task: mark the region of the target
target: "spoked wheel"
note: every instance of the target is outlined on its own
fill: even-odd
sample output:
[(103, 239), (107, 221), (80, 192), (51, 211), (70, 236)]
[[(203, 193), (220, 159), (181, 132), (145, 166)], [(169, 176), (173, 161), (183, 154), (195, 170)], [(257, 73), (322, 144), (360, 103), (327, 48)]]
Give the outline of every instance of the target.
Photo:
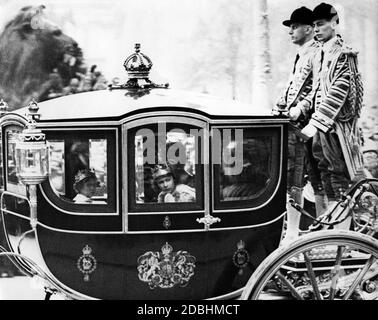
[(283, 299), (314, 300), (346, 300), (350, 299), (365, 300), (373, 300), (378, 299), (378, 241), (372, 237), (352, 231), (333, 230), (315, 232), (302, 236), (297, 240), (277, 249), (262, 262), (250, 278), (242, 294), (241, 299), (260, 300)]
[(359, 198), (354, 207), (352, 212), (353, 222), (354, 231), (361, 232), (369, 235), (374, 237), (377, 232), (378, 234), (378, 197), (375, 193), (371, 192), (364, 192)]

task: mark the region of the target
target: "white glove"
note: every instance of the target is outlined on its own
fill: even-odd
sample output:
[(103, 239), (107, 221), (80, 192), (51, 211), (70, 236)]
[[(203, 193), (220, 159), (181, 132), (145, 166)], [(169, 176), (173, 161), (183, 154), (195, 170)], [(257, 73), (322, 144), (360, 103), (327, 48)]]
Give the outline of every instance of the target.
[(316, 134), (317, 130), (317, 128), (311, 124), (310, 123), (306, 125), (301, 131), (301, 133), (309, 138), (311, 138)]
[(289, 116), (290, 120), (295, 121), (299, 118), (301, 114), (301, 110), (298, 106), (290, 108), (289, 112)]
[(175, 198), (172, 193), (167, 193), (164, 198), (164, 202), (167, 203), (175, 202)]
[(272, 111), (272, 115), (276, 115), (274, 116), (280, 115), (282, 114), (284, 109), (280, 107), (277, 105), (273, 107)]
[(283, 97), (280, 97), (280, 98), (277, 102), (275, 106), (273, 107), (272, 111), (272, 115), (281, 115), (284, 111), (286, 107), (286, 103)]

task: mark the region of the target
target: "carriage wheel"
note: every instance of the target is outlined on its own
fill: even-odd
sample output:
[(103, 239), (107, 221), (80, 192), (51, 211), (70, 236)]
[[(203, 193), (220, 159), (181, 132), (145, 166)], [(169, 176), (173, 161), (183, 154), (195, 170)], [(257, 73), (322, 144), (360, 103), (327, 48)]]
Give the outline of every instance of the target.
[(342, 300), (355, 299), (371, 300), (378, 299), (378, 241), (371, 237), (357, 232), (340, 230), (327, 230), (315, 232), (302, 236), (297, 240), (285, 246), (279, 248), (272, 253), (260, 264), (247, 283), (242, 294), (241, 299), (259, 300), (284, 299), (313, 300), (331, 300), (338, 299)]
[(378, 196), (374, 193), (367, 191), (362, 193), (354, 207), (352, 216), (353, 218), (354, 231), (361, 232), (368, 235), (373, 236), (378, 232), (378, 210), (377, 212), (378, 204)]

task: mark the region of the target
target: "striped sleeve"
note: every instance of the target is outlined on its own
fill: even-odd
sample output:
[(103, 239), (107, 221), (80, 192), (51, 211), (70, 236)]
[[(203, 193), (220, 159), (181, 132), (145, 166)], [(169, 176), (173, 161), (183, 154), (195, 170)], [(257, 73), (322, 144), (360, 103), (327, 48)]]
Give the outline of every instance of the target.
[(303, 97), (302, 101), (306, 104), (306, 109), (309, 110), (313, 107), (313, 103), (315, 95), (316, 89), (316, 85), (314, 82), (314, 72), (313, 67), (314, 69), (314, 64), (315, 52), (310, 59), (309, 59), (307, 64), (307, 68), (309, 68), (313, 71), (310, 72), (312, 73), (311, 77), (311, 81), (307, 83), (306, 88), (305, 90), (307, 94)]
[(349, 92), (350, 82), (351, 73), (348, 61), (348, 55), (341, 55), (336, 65), (333, 79), (327, 79), (330, 83), (330, 85), (324, 99), (319, 106), (312, 116), (311, 123), (323, 132), (327, 132), (332, 126), (347, 98)]
[(312, 72), (311, 74), (307, 80), (304, 87), (300, 97), (298, 105), (299, 105), (302, 113), (306, 118), (310, 118), (309, 117), (311, 113), (311, 98), (312, 90), (313, 84), (312, 86), (313, 81), (312, 76)]

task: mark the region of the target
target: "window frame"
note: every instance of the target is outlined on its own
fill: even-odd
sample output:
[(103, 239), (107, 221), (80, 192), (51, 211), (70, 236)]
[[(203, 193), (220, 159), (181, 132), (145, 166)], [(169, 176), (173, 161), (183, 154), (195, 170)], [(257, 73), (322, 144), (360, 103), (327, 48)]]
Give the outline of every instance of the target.
[[(67, 214), (78, 215), (85, 215), (106, 216), (119, 215), (119, 179), (118, 136), (118, 128), (43, 128), (42, 130), (46, 135), (46, 140), (64, 140), (64, 153), (66, 156), (67, 141), (72, 140), (76, 137), (92, 139), (107, 139), (107, 194), (108, 196), (106, 204), (90, 204), (76, 203), (66, 200), (57, 194), (48, 177), (41, 185), (41, 191), (47, 201), (59, 211)], [(65, 167), (65, 180), (67, 175), (67, 171)], [(67, 160), (65, 157), (65, 166), (67, 166)], [(67, 182), (65, 181), (66, 185), (67, 188)]]
[[(220, 184), (220, 172), (221, 164), (214, 164), (211, 158), (211, 178), (212, 200), (212, 212), (217, 213), (235, 212), (237, 210), (238, 212), (247, 211), (253, 211), (261, 208), (267, 205), (274, 197), (280, 185), (282, 173), (283, 153), (283, 125), (277, 125), (214, 125), (211, 129), (211, 133), (215, 129), (243, 129), (243, 139), (246, 137), (244, 132), (249, 130), (255, 133), (250, 135), (250, 137), (256, 137), (255, 132), (259, 132), (258, 136), (272, 136), (272, 155), (273, 157), (271, 166), (272, 170), (271, 180), (266, 187), (259, 192), (252, 199), (234, 200), (225, 201), (220, 199), (220, 193), (221, 189)], [(210, 146), (212, 147), (214, 141), (210, 141)], [(278, 153), (275, 156), (274, 153)]]
[[(176, 214), (205, 213), (206, 205), (204, 200), (206, 195), (206, 168), (202, 165), (197, 163), (195, 166), (196, 174), (195, 184), (196, 196), (196, 202), (172, 203), (136, 203), (135, 194), (136, 189), (135, 184), (135, 134), (141, 129), (151, 128), (161, 122), (165, 123), (167, 133), (173, 128), (181, 129), (188, 132), (191, 128), (206, 131), (208, 126), (206, 122), (183, 116), (178, 117), (166, 116), (160, 117), (152, 117), (136, 120), (125, 124), (125, 132), (124, 136), (126, 141), (122, 142), (124, 146), (127, 146), (127, 155), (123, 155), (127, 165), (127, 171), (126, 175), (128, 179), (125, 182), (126, 186), (125, 191), (127, 202), (127, 215), (134, 215), (159, 214)], [(204, 139), (198, 139), (199, 146), (195, 149), (200, 153), (196, 157), (198, 161), (202, 158), (207, 156), (205, 151), (207, 136), (205, 133)]]
[(2, 129), (2, 133), (4, 136), (2, 140), (4, 143), (3, 153), (4, 157), (3, 161), (4, 167), (2, 172), (4, 177), (3, 186), (4, 191), (10, 192), (21, 196), (26, 197), (27, 195), (27, 190), (26, 186), (22, 183), (23, 192), (18, 192), (14, 190), (10, 190), (8, 185), (9, 183), (9, 173), (8, 160), (9, 144), (9, 140), (8, 136), (9, 132), (15, 130), (19, 130), (18, 134), (22, 132), (24, 128), (25, 127), (20, 124), (16, 123), (14, 123), (7, 125), (3, 125)]

